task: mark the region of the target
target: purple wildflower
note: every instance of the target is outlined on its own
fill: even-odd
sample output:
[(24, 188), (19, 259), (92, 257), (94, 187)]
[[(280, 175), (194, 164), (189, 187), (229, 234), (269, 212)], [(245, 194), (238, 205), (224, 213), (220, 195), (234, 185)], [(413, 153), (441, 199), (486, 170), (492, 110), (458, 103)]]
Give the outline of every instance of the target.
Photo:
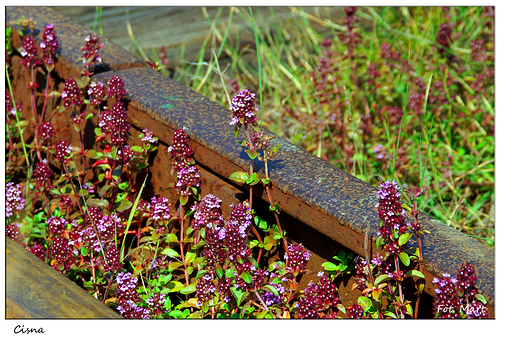
[(56, 135), (56, 131), (55, 131), (54, 127), (50, 121), (44, 121), (40, 126), (39, 132), (40, 130), (40, 136), (43, 141), (49, 141), (52, 137)]
[(208, 194), (198, 203), (192, 206), (192, 208), (195, 212), (192, 220), (191, 225), (194, 229), (198, 229), (204, 227), (209, 224), (213, 224), (217, 226), (221, 226), (225, 223), (222, 214), (221, 205), (222, 201), (217, 197), (213, 196), (212, 194)]
[(97, 82), (93, 81), (90, 85), (90, 87), (87, 92), (89, 95), (89, 100), (90, 104), (94, 105), (98, 105), (103, 101), (106, 99), (106, 90), (102, 82), (100, 81)]
[(101, 63), (102, 59), (98, 54), (101, 49), (105, 47), (104, 43), (99, 42), (99, 38), (95, 35), (91, 36), (89, 35), (85, 38), (86, 44), (79, 50), (84, 52), (83, 58), (83, 62), (89, 65), (95, 63)]
[(22, 186), (20, 184), (16, 185), (12, 182), (8, 182), (6, 186), (6, 217), (10, 217), (17, 211), (23, 210), (25, 206), (25, 200), (22, 196), (22, 192), (21, 190)]
[(233, 99), (230, 107), (233, 115), (230, 125), (236, 125), (239, 129), (242, 125), (246, 125), (255, 123), (258, 119), (256, 116), (256, 112), (259, 109), (253, 105), (255, 105), (255, 93), (250, 93), (248, 89), (244, 89), (237, 94)]
[(21, 53), (23, 66), (25, 67), (29, 67), (33, 68), (37, 66), (41, 65), (41, 60), (37, 59), (37, 47), (35, 41), (33, 37), (29, 35), (24, 37)]
[(107, 93), (108, 97), (114, 97), (118, 100), (121, 100), (126, 94), (125, 85), (121, 77), (117, 75), (115, 75), (109, 80), (108, 85)]
[(63, 106), (66, 108), (70, 108), (81, 105), (83, 103), (83, 99), (81, 95), (81, 92), (77, 84), (75, 79), (73, 77), (69, 77), (65, 82), (64, 89), (61, 96), (63, 101)]
[(191, 166), (187, 168), (183, 168), (179, 171), (177, 175), (177, 179), (176, 188), (178, 193), (182, 196), (189, 196), (193, 195), (193, 188), (200, 187), (201, 182), (200, 180), (200, 176), (196, 167), (195, 166)]
[(164, 197), (158, 197), (153, 196), (151, 199), (150, 206), (150, 217), (156, 221), (162, 221), (167, 220), (171, 218), (170, 211), (168, 205), (168, 199)]
[(70, 160), (70, 157), (73, 150), (73, 147), (65, 141), (61, 140), (55, 146), (55, 161), (64, 163)]
[(43, 52), (43, 60), (45, 64), (52, 65), (56, 62), (56, 53), (60, 47), (57, 37), (55, 32), (53, 23), (46, 26), (42, 35), (42, 39), (43, 41), (39, 44)]
[(309, 262), (311, 255), (309, 251), (305, 251), (304, 245), (300, 244), (296, 245), (288, 244), (288, 251), (284, 257), (287, 261), (287, 268), (295, 273), (302, 272), (304, 273), (308, 262)]

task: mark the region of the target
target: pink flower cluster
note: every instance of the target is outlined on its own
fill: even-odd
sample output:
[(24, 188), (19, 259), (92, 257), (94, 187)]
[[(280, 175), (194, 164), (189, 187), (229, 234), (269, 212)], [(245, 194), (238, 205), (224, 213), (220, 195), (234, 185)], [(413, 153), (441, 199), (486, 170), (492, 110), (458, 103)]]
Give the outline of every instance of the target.
[(256, 111), (258, 111), (258, 107), (255, 107), (255, 93), (250, 93), (248, 89), (244, 89), (237, 94), (232, 100), (230, 108), (233, 114), (232, 121), (231, 119), (230, 125), (236, 125), (239, 129), (242, 125), (246, 125), (255, 123), (258, 119), (256, 115)]
[(66, 108), (72, 108), (76, 106), (80, 106), (83, 102), (83, 98), (80, 90), (77, 84), (75, 79), (73, 77), (69, 77), (65, 82), (64, 89), (61, 96), (63, 101), (63, 106)]
[(43, 59), (45, 64), (52, 65), (56, 62), (56, 54), (60, 46), (55, 32), (53, 23), (51, 23), (45, 27), (42, 37), (43, 41), (39, 44), (43, 52)]
[(24, 209), (25, 205), (25, 200), (22, 196), (21, 186), (20, 184), (16, 185), (12, 182), (8, 182), (6, 186), (6, 217), (10, 217), (16, 212)]

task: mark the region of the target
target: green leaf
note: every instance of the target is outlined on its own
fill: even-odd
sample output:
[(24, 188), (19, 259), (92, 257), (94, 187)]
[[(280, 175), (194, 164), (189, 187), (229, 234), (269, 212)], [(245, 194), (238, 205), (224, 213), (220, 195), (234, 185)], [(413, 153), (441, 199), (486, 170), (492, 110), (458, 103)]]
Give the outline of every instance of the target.
[(179, 200), (181, 205), (186, 205), (189, 199), (189, 196), (187, 195), (180, 195)]
[(250, 282), (251, 284), (252, 278), (249, 272), (247, 271), (243, 271), (245, 272), (242, 272), (241, 276), (244, 281), (249, 284)]
[(192, 293), (196, 291), (196, 285), (197, 284), (193, 283), (188, 286), (187, 286), (180, 290), (180, 293), (186, 295)]
[(165, 255), (172, 258), (181, 256), (180, 255), (180, 254), (174, 250), (170, 248), (164, 248), (161, 252), (161, 254)]
[(232, 266), (227, 269), (225, 274), (227, 278), (233, 278), (235, 270), (233, 266)]
[(343, 313), (344, 314), (346, 314), (346, 310), (344, 306), (342, 305), (344, 304), (338, 303), (340, 304), (336, 305), (337, 309)]
[(166, 284), (172, 279), (173, 275), (169, 274), (171, 275), (160, 275), (159, 278), (159, 283), (164, 284)]
[(487, 301), (485, 297), (481, 294), (477, 294), (476, 293), (475, 298), (480, 301), (485, 305), (487, 304)]
[(224, 272), (221, 266), (219, 264), (215, 270), (216, 273), (219, 278), (222, 278), (224, 274)]
[(165, 237), (165, 242), (168, 243), (177, 243), (179, 242), (178, 238), (176, 234), (171, 233), (169, 234)]
[(186, 258), (185, 256), (186, 262), (186, 264), (188, 264), (192, 262), (196, 257), (196, 253), (191, 251), (190, 251), (186, 253)]
[(231, 287), (230, 290), (237, 302), (237, 306), (241, 306), (240, 305), (245, 298), (249, 295), (249, 292), (244, 292), (241, 290), (234, 287)]
[(89, 206), (96, 206), (102, 208), (107, 208), (109, 204), (109, 203), (107, 200), (103, 199), (94, 199), (92, 198), (88, 200), (87, 199), (86, 204)]
[(348, 264), (353, 258), (355, 256), (351, 253), (347, 255), (344, 251), (342, 251), (338, 253), (338, 255), (332, 257), (335, 259), (339, 261), (344, 264)]
[(80, 250), (82, 256), (86, 257), (88, 254), (88, 249), (86, 247), (82, 247)]
[(105, 194), (108, 190), (113, 188), (113, 186), (111, 185), (105, 185), (104, 187), (103, 185), (103, 189), (102, 187), (99, 193), (100, 196), (104, 196)]
[(264, 287), (263, 288), (268, 290), (270, 292), (277, 296), (279, 295), (279, 293), (277, 289), (272, 285), (268, 284), (269, 285), (264, 285)]
[(61, 193), (58, 189), (54, 188), (53, 188), (49, 190), (51, 191), (50, 192), (56, 195), (60, 196), (61, 194)]
[(390, 317), (394, 319), (398, 319), (397, 318), (396, 314), (390, 311), (388, 311), (384, 313), (385, 315)]
[(245, 152), (249, 155), (247, 156), (251, 157), (249, 158), (254, 160), (258, 155), (258, 153), (256, 149), (246, 149)]
[(277, 240), (274, 236), (270, 235), (271, 236), (266, 236), (264, 239), (263, 245), (266, 250), (270, 250), (277, 242)]
[(265, 230), (268, 229), (268, 226), (266, 221), (262, 218), (258, 216), (255, 216), (254, 221), (257, 226), (261, 229)]
[(421, 278), (425, 279), (425, 277), (423, 273), (417, 270), (411, 270), (407, 272), (406, 271), (405, 276), (410, 277), (414, 277)]
[(252, 174), (250, 178), (246, 180), (246, 183), (250, 185), (256, 185), (260, 180), (260, 176), (256, 172)]
[(379, 276), (378, 276), (375, 281), (374, 284), (376, 287), (381, 283), (390, 279), (389, 275), (387, 274), (383, 274)]
[(398, 242), (399, 245), (401, 246), (405, 245), (412, 236), (412, 234), (410, 233), (405, 233), (401, 235), (400, 236)]
[(267, 178), (261, 178), (262, 183), (266, 185), (270, 184), (271, 183), (271, 179)]
[(203, 269), (201, 270), (199, 270), (196, 275), (195, 279), (199, 280), (197, 279), (199, 279), (206, 274), (207, 274), (207, 271)]
[(411, 207), (407, 204), (406, 203), (402, 203), (402, 207), (408, 211), (410, 212), (412, 211)]
[(406, 304), (405, 307), (406, 311), (405, 312), (411, 316), (413, 317), (413, 309), (411, 305), (410, 304)]
[(279, 149), (280, 144), (276, 144), (271, 151), (272, 157), (274, 157), (277, 153)]
[(118, 147), (114, 146), (114, 148), (113, 146), (110, 153), (109, 153), (111, 158), (115, 160), (117, 159), (117, 155)]
[(98, 159), (102, 154), (101, 152), (97, 152), (97, 151), (93, 149), (89, 149), (86, 153), (85, 155), (89, 158), (94, 159)]
[(402, 252), (398, 254), (401, 261), (405, 266), (409, 266), (410, 262), (410, 259), (407, 253), (406, 252)]
[(131, 149), (131, 150), (135, 152), (140, 153), (143, 151), (141, 146), (134, 145), (136, 146), (132, 146)]
[(275, 201), (273, 204), (275, 206), (269, 206), (270, 211), (277, 212), (275, 213), (280, 214), (281, 208)]
[(372, 301), (368, 298), (364, 296), (360, 296), (358, 299), (358, 305), (366, 309), (370, 308), (372, 305)]
[(322, 265), (323, 268), (328, 271), (337, 271), (339, 269), (338, 266), (333, 263), (329, 262), (324, 262)]
[(230, 175), (230, 179), (240, 183), (244, 183), (249, 179), (249, 175), (247, 172), (243, 172), (237, 171), (239, 172), (235, 172)]
[(180, 262), (174, 261), (176, 262), (171, 262), (168, 267), (170, 270), (174, 270), (181, 266), (183, 266), (183, 264), (184, 263)]
[(129, 209), (133, 206), (133, 203), (131, 201), (124, 199), (126, 200), (122, 200), (116, 210), (118, 212), (122, 212)]

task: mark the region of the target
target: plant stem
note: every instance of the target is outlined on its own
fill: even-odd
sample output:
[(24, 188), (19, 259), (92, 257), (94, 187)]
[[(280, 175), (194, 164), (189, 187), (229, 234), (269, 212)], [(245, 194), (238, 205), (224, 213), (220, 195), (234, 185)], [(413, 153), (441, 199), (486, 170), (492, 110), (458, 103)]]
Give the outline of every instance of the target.
[(21, 129), (20, 122), (18, 116), (18, 111), (16, 108), (16, 102), (15, 102), (11, 84), (9, 76), (7, 66), (6, 69), (6, 78), (8, 85), (12, 101), (13, 106), (15, 110), (15, 115), (17, 123), (17, 125), (20, 137), (22, 144), (23, 151), (25, 156), (27, 167), (30, 167), (30, 163), (29, 158), (26, 147), (25, 142), (23, 137), (23, 133)]
[(46, 86), (44, 100), (42, 111), (42, 112), (39, 125), (41, 126), (41, 125), (44, 121), (45, 112), (47, 104), (48, 98), (49, 98), (48, 93), (50, 81), (50, 72), (47, 73)]
[[(279, 232), (283, 239), (285, 252), (288, 253), (288, 246), (286, 238), (285, 238), (277, 212), (273, 211), (278, 228)], [(270, 204), (272, 208), (275, 208), (271, 192), (270, 185), (269, 183), (266, 187), (267, 192)], [(268, 161), (264, 153), (265, 162), (264, 160), (265, 168), (265, 173), (266, 179), (269, 179), (268, 165)], [(287, 263), (287, 258), (286, 260), (286, 265)]]
[[(250, 135), (249, 132), (247, 124), (246, 123), (245, 128), (246, 134), (249, 141), (249, 148), (250, 150), (254, 150), (253, 143)], [(249, 199), (249, 205), (251, 212), (253, 209), (253, 188), (250, 184), (249, 189), (250, 194)], [(253, 231), (259, 242), (262, 242), (262, 239), (260, 235), (253, 225), (251, 228)], [(253, 176), (254, 171), (253, 170), (254, 161), (252, 158), (250, 161), (250, 170), (249, 177)], [(259, 253), (257, 259), (257, 264), (259, 263), (263, 249), (264, 248), (259, 248)]]
[[(370, 258), (368, 246), (369, 240), (369, 226), (365, 231), (365, 239), (364, 243), (365, 257), (369, 274), (368, 276), (370, 280), (371, 285), (374, 286), (374, 282), (375, 280), (373, 276), (372, 271), (370, 264)], [(380, 303), (379, 301), (374, 299), (376, 302), (378, 310), (379, 319), (383, 319), (383, 317)]]
[(86, 216), (84, 211), (80, 203), (80, 199), (73, 182), (72, 178), (69, 173), (67, 167), (65, 166), (65, 162), (63, 162), (62, 164), (66, 175), (70, 183), (75, 196), (77, 200), (77, 205), (83, 216), (83, 218), (86, 222)]
[[(399, 311), (401, 318), (405, 318), (404, 313), (402, 309), (402, 304), (404, 303), (404, 299), (402, 291), (402, 284), (400, 280), (397, 280), (398, 287), (399, 293), (400, 304), (399, 307)], [(396, 267), (396, 272), (399, 277), (400, 275), (400, 271), (398, 257), (397, 255), (394, 255), (394, 263)]]
[(39, 148), (39, 129), (40, 125), (38, 122), (36, 108), (35, 98), (34, 75), (33, 68), (31, 68), (31, 104), (35, 127), (35, 144), (38, 158), (41, 163), (42, 159)]
[(184, 272), (186, 281), (186, 286), (189, 286), (189, 281), (190, 283), (188, 272), (187, 274), (187, 269), (185, 257), (184, 252), (184, 242), (183, 244), (184, 236), (184, 217), (185, 219), (184, 207), (181, 203), (180, 206), (180, 227), (181, 225), (180, 232), (180, 240), (179, 244), (180, 244), (181, 257), (184, 268)]
[(6, 123), (6, 128), (8, 132), (9, 140), (9, 146), (8, 163), (6, 167), (6, 172), (8, 172), (11, 165), (11, 156), (13, 148), (13, 141), (12, 136), (10, 131), (10, 127), (8, 123)]
[[(419, 258), (419, 270), (424, 276), (424, 263), (423, 259), (422, 240), (419, 232), (414, 232), (418, 242)], [(424, 286), (424, 281), (418, 281), (417, 289), (418, 288), (417, 294), (417, 298), (414, 311), (414, 319), (417, 319), (418, 314), (419, 304), (423, 290), (422, 289)], [(415, 197), (413, 203), (414, 208), (413, 211), (414, 221), (416, 225), (419, 224), (418, 218), (417, 201)]]
[[(115, 203), (117, 194), (117, 190), (119, 189), (119, 185), (121, 182), (121, 178), (123, 173), (124, 163), (124, 145), (120, 145), (119, 147), (121, 154), (121, 160), (120, 165), (121, 163), (121, 169), (117, 179), (116, 184), (109, 207), (109, 211), (112, 211), (112, 209)], [(114, 158), (114, 163), (116, 163), (115, 159)], [(114, 169), (118, 167), (116, 165)]]

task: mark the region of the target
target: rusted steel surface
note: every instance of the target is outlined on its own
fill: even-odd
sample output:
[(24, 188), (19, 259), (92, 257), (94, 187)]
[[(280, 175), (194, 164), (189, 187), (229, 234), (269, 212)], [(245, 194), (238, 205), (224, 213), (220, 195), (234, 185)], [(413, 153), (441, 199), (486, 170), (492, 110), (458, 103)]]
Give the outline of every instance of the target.
[[(116, 74), (123, 79), (127, 93), (129, 119), (133, 126), (134, 141), (138, 132), (148, 127), (161, 141), (158, 152), (152, 163), (149, 194), (166, 194), (175, 199), (173, 191), (164, 189), (172, 182), (169, 159), (166, 150), (171, 141), (172, 130), (185, 126), (192, 141), (196, 160), (203, 178), (202, 195), (213, 193), (220, 196), (226, 204), (235, 203), (244, 198), (248, 188), (227, 179), (236, 170), (248, 171), (249, 157), (237, 143), (230, 125), (231, 114), (229, 110), (151, 69), (138, 67), (99, 73), (93, 76), (94, 80), (106, 81)], [(330, 260), (339, 250), (349, 250), (364, 256), (364, 239), (366, 230), (370, 233), (373, 249), (379, 223), (376, 206), (377, 198), (375, 188), (283, 139), (275, 137), (271, 144), (280, 143), (279, 153), (269, 166), (270, 177), (273, 182), (273, 198), (284, 210), (282, 227), (286, 228), (290, 240), (301, 242), (312, 251), (314, 258), (310, 267), (316, 273), (324, 259)], [(430, 295), (434, 295), (433, 277), (447, 272), (455, 276), (462, 263), (470, 263), (475, 266), (478, 277), (478, 287), (488, 300), (490, 316), (494, 317), (494, 279), (495, 273), (494, 250), (422, 213), (419, 217), (422, 227), (432, 233), (423, 238), (427, 282), (425, 290)], [(267, 195), (260, 189), (254, 193), (264, 201), (254, 202), (253, 209), (266, 208)], [(346, 282), (340, 290), (342, 297), (350, 288), (351, 280)], [(356, 295), (353, 291), (348, 296), (346, 305), (351, 305)], [(263, 174), (263, 164), (255, 161), (255, 170)], [(40, 19), (44, 25), (48, 20), (44, 18)], [(66, 63), (68, 59), (60, 59), (60, 63)], [(245, 139), (243, 130), (239, 139)], [(116, 59), (115, 64), (125, 63)], [(69, 76), (59, 74), (64, 78)]]
[(6, 319), (48, 319), (52, 318), (67, 319), (94, 318), (98, 319), (105, 318), (121, 318), (117, 313), (77, 285), (32, 254), (19, 244), (6, 237)]

